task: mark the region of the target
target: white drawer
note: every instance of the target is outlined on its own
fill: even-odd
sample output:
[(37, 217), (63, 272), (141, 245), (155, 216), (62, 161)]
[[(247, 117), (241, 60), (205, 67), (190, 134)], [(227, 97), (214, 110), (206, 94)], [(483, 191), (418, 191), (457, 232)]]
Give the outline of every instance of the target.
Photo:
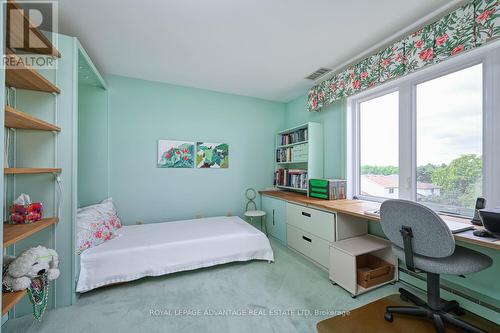
[(326, 268), (330, 267), (329, 266), (329, 249), (330, 243), (322, 239), (302, 230), (290, 225), (287, 225), (287, 235), (288, 245), (292, 248), (313, 260)]
[(321, 211), (298, 205), (287, 203), (287, 223), (291, 225), (306, 231), (329, 242), (333, 242), (335, 233), (335, 214)]

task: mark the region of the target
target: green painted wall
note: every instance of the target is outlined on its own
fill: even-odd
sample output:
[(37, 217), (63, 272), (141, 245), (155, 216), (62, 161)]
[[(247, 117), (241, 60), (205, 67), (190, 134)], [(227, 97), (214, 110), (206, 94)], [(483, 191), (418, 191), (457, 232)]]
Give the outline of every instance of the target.
[[(274, 162), (274, 135), (285, 126), (285, 104), (258, 99), (117, 76), (105, 76), (109, 89), (109, 137), (110, 193), (125, 224), (133, 224), (138, 220), (143, 220), (147, 223), (178, 219), (231, 214), (242, 215), (245, 204), (244, 190), (249, 187), (261, 189), (272, 185)], [(229, 169), (157, 169), (157, 143), (158, 139), (216, 142), (229, 143)], [(94, 202), (104, 199), (102, 195), (85, 193), (81, 191), (80, 195)], [(86, 181), (94, 181), (94, 177), (90, 176)]]
[[(334, 103), (320, 112), (314, 113), (309, 113), (305, 111), (305, 107), (307, 99), (306, 94), (288, 103), (286, 107), (286, 127), (291, 127), (307, 121), (314, 121), (323, 123), (325, 136), (325, 152), (324, 156), (325, 166), (325, 177), (331, 178), (338, 177), (345, 177), (346, 163), (346, 104), (345, 100)], [(454, 287), (494, 304), (500, 308), (500, 285), (496, 282), (500, 273), (500, 254), (496, 251), (480, 247), (467, 244), (459, 244), (482, 252), (492, 257), (495, 262), (493, 266), (486, 270), (468, 276), (464, 279), (456, 276), (443, 276), (444, 283), (453, 283)], [(477, 312), (481, 312), (490, 319), (494, 320), (494, 313), (483, 308), (476, 307), (472, 304), (467, 304), (468, 308)], [(370, 223), (370, 233), (380, 236), (384, 236), (379, 223)]]
[(108, 196), (109, 190), (108, 128), (107, 91), (99, 87), (79, 83), (78, 98), (78, 207), (86, 206)]
[(310, 113), (305, 111), (305, 107), (307, 99), (305, 94), (286, 104), (286, 111), (285, 128), (290, 128), (309, 121), (318, 122), (323, 124), (324, 142), (324, 176), (327, 178), (345, 178), (346, 174), (345, 166), (346, 152), (345, 153), (346, 141), (345, 127), (346, 121), (346, 106), (345, 101), (336, 102), (326, 108), (322, 112)]

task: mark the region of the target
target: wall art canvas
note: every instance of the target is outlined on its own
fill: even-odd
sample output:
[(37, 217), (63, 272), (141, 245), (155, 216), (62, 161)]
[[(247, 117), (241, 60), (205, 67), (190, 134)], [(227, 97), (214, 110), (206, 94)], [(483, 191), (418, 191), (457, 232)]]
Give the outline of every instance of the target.
[(228, 163), (229, 153), (228, 144), (224, 143), (215, 143), (197, 142), (197, 149), (196, 162), (197, 168), (228, 168)]
[(195, 143), (193, 142), (178, 141), (168, 140), (158, 140), (158, 168), (194, 168), (195, 148)]

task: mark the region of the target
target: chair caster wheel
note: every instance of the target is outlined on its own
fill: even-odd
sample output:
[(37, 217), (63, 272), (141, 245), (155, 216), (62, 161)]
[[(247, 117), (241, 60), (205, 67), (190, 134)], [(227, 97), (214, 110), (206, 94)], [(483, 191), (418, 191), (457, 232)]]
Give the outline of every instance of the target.
[(404, 294), (400, 294), (400, 299), (405, 302), (409, 302), (409, 300)]
[(393, 322), (393, 314), (388, 312), (387, 311), (384, 315), (384, 319), (389, 322)]
[(460, 316), (464, 315), (465, 314), (465, 310), (462, 308), (458, 308), (452, 311), (455, 315)]

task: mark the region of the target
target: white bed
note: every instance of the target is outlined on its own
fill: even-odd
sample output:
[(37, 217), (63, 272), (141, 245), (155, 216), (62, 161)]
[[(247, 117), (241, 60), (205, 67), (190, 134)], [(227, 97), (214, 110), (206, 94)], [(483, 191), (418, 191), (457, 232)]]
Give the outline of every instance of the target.
[(83, 252), (80, 257), (80, 271), (77, 287), (77, 292), (84, 292), (110, 284), (129, 281), (148, 276), (155, 276), (205, 267), (237, 261), (246, 261), (256, 259), (270, 261), (274, 260), (273, 252), (268, 239), (263, 233), (238, 217), (213, 217), (199, 219), (129, 226), (125, 226), (119, 229), (120, 236)]

